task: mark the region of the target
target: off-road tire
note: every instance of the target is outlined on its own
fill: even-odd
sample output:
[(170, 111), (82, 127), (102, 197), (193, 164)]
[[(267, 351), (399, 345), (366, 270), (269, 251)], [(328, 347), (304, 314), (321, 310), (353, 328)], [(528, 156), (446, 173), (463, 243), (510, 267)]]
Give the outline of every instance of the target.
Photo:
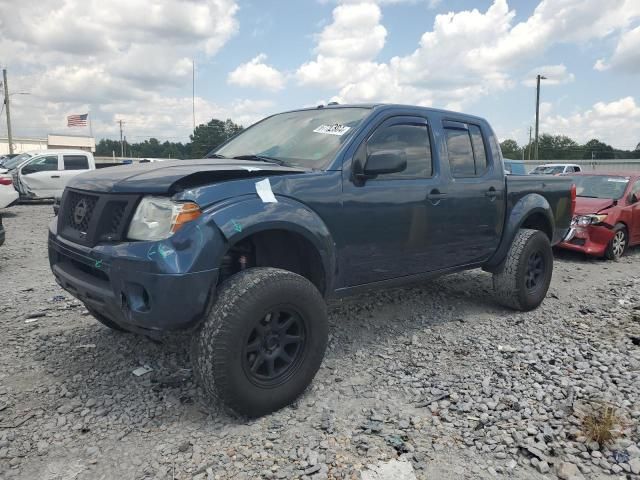
[[(497, 300), (504, 305), (515, 310), (528, 311), (538, 307), (545, 297), (551, 281), (553, 266), (553, 252), (548, 238), (542, 231), (527, 229), (520, 229), (515, 236), (502, 269), (493, 275), (493, 283)], [(528, 267), (530, 259), (534, 258), (534, 254), (538, 254), (543, 268), (539, 281), (534, 288), (527, 288)]]
[(110, 329), (121, 332), (128, 332), (127, 330), (120, 326), (116, 323), (104, 316), (92, 308), (85, 305), (90, 314), (99, 322)]
[[(219, 287), (217, 299), (200, 327), (192, 336), (191, 357), (195, 377), (208, 395), (236, 414), (243, 416), (254, 417), (265, 415), (292, 403), (311, 383), (321, 364), (327, 344), (328, 332), (326, 305), (322, 296), (315, 286), (304, 277), (288, 271), (272, 268), (250, 268), (230, 277)], [(295, 359), (278, 385), (260, 385), (247, 367), (251, 353), (244, 353), (258, 325), (271, 321), (271, 312), (279, 308), (288, 308), (296, 312), (305, 340), (296, 352)], [(257, 355), (271, 354), (262, 345)]]
[[(614, 236), (607, 246), (605, 253), (605, 259), (617, 261), (624, 255), (627, 249), (629, 241), (629, 237), (628, 232), (624, 224), (619, 224), (615, 225), (614, 232), (615, 232)], [(617, 235), (621, 232), (624, 237), (624, 244), (622, 248), (622, 253), (617, 254), (614, 247), (614, 240), (616, 240), (615, 234)]]

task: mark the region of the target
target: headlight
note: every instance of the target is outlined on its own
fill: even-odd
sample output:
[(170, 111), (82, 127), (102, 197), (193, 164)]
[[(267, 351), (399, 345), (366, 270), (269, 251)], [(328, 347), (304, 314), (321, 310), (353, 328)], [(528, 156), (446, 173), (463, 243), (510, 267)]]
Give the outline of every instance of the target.
[(578, 215), (573, 218), (572, 224), (579, 226), (585, 227), (586, 226), (598, 224), (603, 222), (607, 217), (606, 213), (603, 215), (592, 214), (588, 215)]
[(142, 199), (137, 208), (129, 227), (127, 237), (133, 240), (162, 240), (170, 236), (186, 223), (199, 217), (201, 213), (199, 206), (192, 202), (175, 202), (165, 197), (159, 197), (147, 196)]

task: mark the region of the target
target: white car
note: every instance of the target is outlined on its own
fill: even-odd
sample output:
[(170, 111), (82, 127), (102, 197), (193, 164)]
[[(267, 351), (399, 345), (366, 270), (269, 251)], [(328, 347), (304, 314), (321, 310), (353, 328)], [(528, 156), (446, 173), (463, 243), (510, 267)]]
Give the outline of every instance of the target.
[(71, 178), (84, 172), (95, 170), (95, 161), (92, 153), (81, 150), (44, 150), (28, 159), (11, 171), (15, 188), (19, 193), (21, 198), (29, 199), (54, 198), (61, 195), (66, 185)]
[(0, 209), (5, 208), (9, 206), (15, 202), (19, 197), (19, 193), (15, 190), (11, 176), (5, 175), (0, 174)]
[(555, 175), (576, 173), (581, 171), (581, 166), (576, 164), (562, 163), (553, 163), (549, 164), (544, 164), (538, 166), (530, 172), (530, 174), (545, 175)]

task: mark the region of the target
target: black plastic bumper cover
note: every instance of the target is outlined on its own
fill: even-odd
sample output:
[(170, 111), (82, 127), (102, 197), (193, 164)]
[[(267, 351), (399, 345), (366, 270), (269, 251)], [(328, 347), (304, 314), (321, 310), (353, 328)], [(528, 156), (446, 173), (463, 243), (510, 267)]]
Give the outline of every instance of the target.
[(170, 274), (144, 272), (127, 268), (126, 261), (121, 265), (116, 262), (110, 263), (107, 268), (89, 258), (80, 249), (76, 250), (65, 243), (57, 241), (55, 236), (49, 235), (49, 258), (52, 271), (59, 285), (87, 305), (126, 329), (138, 331), (164, 331), (188, 329), (198, 323), (206, 312), (218, 278), (218, 269), (192, 273)]

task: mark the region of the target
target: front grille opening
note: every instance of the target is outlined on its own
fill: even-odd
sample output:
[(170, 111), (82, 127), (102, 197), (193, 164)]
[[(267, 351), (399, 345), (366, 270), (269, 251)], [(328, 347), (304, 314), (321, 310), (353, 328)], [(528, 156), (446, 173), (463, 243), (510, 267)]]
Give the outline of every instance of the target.
[(139, 195), (126, 195), (107, 193), (88, 193), (80, 190), (66, 189), (61, 202), (58, 221), (59, 233), (62, 237), (85, 246), (93, 246), (100, 242), (118, 242), (124, 240), (128, 223), (131, 216), (139, 199)]
[(107, 274), (103, 271), (78, 261), (71, 258), (64, 259), (71, 264), (75, 268), (102, 281), (108, 282), (109, 278)]
[(124, 226), (123, 224), (128, 203), (127, 201), (109, 201), (106, 205), (102, 214), (101, 223), (102, 229), (101, 240), (111, 241), (119, 239)]
[(98, 197), (91, 195), (86, 195), (71, 191), (70, 191), (66, 202), (64, 216), (65, 224), (75, 230), (82, 232), (87, 232), (98, 198)]
[(584, 246), (586, 242), (586, 240), (581, 238), (574, 238), (570, 240), (570, 243), (579, 246)]

